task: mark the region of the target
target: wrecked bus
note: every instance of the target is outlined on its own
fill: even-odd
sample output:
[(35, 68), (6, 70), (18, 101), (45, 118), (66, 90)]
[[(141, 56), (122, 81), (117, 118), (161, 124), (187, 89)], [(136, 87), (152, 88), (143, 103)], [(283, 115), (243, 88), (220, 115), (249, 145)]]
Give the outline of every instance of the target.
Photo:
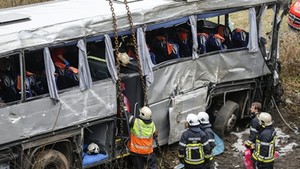
[[(191, 2), (183, 1), (161, 0), (154, 3), (150, 0), (122, 1), (78, 0), (68, 1), (55, 1), (0, 10), (0, 125), (0, 169), (30, 169), (53, 168), (57, 169), (82, 168), (90, 168), (101, 165), (109, 168), (114, 163), (125, 164), (123, 158), (128, 155), (126, 147), (129, 131), (126, 117), (128, 112), (138, 116), (140, 106), (147, 105), (153, 110), (153, 118), (159, 132), (158, 145), (174, 144), (178, 141), (184, 128), (185, 117), (189, 113), (208, 112), (215, 131), (222, 137), (232, 130), (237, 121), (249, 117), (249, 106), (252, 101), (260, 101), (266, 107), (272, 98), (279, 98), (280, 77), (278, 33), (281, 19), (281, 6), (277, 0), (239, 0), (235, 1), (225, 0), (199, 1)], [(98, 146), (92, 153), (88, 146), (93, 142)], [(266, 28), (263, 21), (269, 17), (271, 26)]]

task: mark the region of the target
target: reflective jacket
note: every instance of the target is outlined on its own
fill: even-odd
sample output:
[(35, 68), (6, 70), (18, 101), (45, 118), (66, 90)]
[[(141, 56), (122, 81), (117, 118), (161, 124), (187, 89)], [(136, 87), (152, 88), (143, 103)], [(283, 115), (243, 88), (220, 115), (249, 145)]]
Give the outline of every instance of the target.
[(206, 135), (198, 126), (195, 127), (190, 127), (185, 131), (183, 133), (179, 143), (179, 153), (178, 155), (180, 159), (184, 159), (184, 163), (187, 168), (200, 168), (205, 165), (205, 163), (204, 165), (206, 159), (210, 159), (210, 146), (208, 142), (208, 139)]
[(256, 137), (258, 133), (261, 129), (258, 118), (257, 119), (257, 114), (253, 116), (251, 121), (250, 124), (250, 134), (246, 142), (245, 141), (246, 146), (251, 147), (252, 145), (253, 147), (256, 139)]
[(200, 129), (205, 132), (206, 136), (207, 134), (209, 145), (210, 143), (210, 148), (211, 150), (216, 146), (215, 141), (214, 133), (212, 129), (211, 130), (212, 125), (210, 124), (200, 124)]
[(156, 130), (156, 128), (154, 122), (151, 120), (143, 121), (142, 119), (136, 118), (135, 118), (131, 116), (129, 121), (131, 126), (130, 140), (128, 143), (128, 145), (130, 152), (133, 152), (137, 154), (143, 154), (141, 155), (151, 154), (153, 151), (153, 135)]
[(255, 149), (252, 155), (253, 159), (256, 161), (265, 163), (269, 163), (274, 161), (275, 145), (276, 133), (274, 128), (271, 124), (271, 126), (266, 126), (257, 136), (256, 142)]

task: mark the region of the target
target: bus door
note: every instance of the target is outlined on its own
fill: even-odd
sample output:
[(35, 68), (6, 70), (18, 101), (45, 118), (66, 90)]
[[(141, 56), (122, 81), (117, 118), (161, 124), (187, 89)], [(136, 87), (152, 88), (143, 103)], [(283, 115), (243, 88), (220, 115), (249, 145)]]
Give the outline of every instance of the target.
[(169, 137), (168, 144), (171, 144), (180, 140), (181, 135), (185, 128), (185, 122), (186, 116), (190, 113), (198, 114), (201, 111), (205, 111), (206, 109), (207, 104), (206, 99), (207, 97), (208, 87), (204, 87), (179, 95), (176, 96), (171, 99), (171, 103), (172, 105), (169, 109), (169, 120), (170, 124)]

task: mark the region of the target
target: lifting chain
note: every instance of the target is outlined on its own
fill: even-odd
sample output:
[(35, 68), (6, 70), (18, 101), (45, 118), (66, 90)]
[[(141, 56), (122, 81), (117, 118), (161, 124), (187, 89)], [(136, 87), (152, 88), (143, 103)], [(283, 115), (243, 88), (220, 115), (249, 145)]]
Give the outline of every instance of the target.
[[(120, 52), (119, 51), (119, 44), (118, 35), (117, 24), (117, 20), (115, 12), (113, 7), (113, 3), (112, 0), (109, 0), (110, 9), (112, 13), (113, 24), (114, 30), (114, 34), (115, 52), (116, 65), (117, 73), (117, 98), (118, 100), (120, 113), (119, 114), (120, 118), (119, 122), (120, 126), (120, 132), (123, 137), (124, 135), (124, 122), (123, 122), (125, 111), (124, 96), (122, 92), (121, 82), (120, 69), (120, 61), (118, 56)], [(123, 154), (123, 150), (121, 150), (121, 157), (120, 157), (122, 161), (120, 162), (123, 163), (117, 166), (123, 166), (124, 159)], [(124, 142), (124, 138), (122, 137), (121, 136), (121, 140), (122, 144)], [(117, 158), (116, 161), (118, 164), (118, 160)]]
[[(142, 89), (143, 89), (144, 99), (144, 106), (148, 106), (147, 91), (145, 80), (142, 74), (142, 70), (140, 62), (140, 58), (138, 54), (138, 51), (135, 31), (132, 19), (132, 17), (128, 4), (127, 0), (124, 0), (124, 3), (126, 7), (127, 11), (128, 19), (129, 19), (131, 31), (133, 43), (134, 43), (134, 48), (136, 56), (136, 58), (138, 65), (138, 70), (141, 81)], [(159, 144), (158, 141), (157, 137), (156, 136), (154, 139), (156, 143), (157, 149), (161, 157), (161, 162), (159, 162), (160, 169), (161, 168), (162, 168), (161, 166), (167, 167), (163, 157), (163, 153)]]
[[(114, 11), (112, 0), (109, 0), (110, 9), (112, 13), (113, 22), (114, 32), (115, 53), (116, 64), (117, 72), (117, 95), (118, 101), (120, 108), (120, 113), (119, 115), (121, 119), (125, 118), (124, 117), (125, 109), (124, 100), (124, 96), (122, 93), (121, 85), (120, 68), (120, 61), (118, 56), (119, 54), (119, 44), (117, 26), (117, 20), (116, 15)], [(124, 135), (124, 125), (123, 121), (124, 120), (120, 120), (120, 131), (121, 135)]]
[(138, 47), (137, 43), (135, 31), (132, 19), (132, 17), (128, 4), (127, 0), (124, 0), (124, 4), (125, 4), (129, 21), (131, 30), (132, 38), (134, 45), (134, 49), (136, 57), (136, 58), (138, 65), (138, 71), (140, 78), (143, 92), (144, 96), (144, 106), (148, 106), (147, 91), (147, 90), (144, 77), (143, 78), (142, 70), (140, 62), (140, 58), (138, 54), (138, 50), (137, 45)]

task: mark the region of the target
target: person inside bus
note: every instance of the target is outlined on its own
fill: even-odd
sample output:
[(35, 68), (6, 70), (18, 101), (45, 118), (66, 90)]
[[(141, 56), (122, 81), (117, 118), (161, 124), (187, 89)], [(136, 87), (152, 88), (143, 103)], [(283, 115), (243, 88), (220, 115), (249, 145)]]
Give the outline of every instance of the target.
[(179, 48), (177, 44), (170, 41), (169, 42), (168, 36), (169, 38), (168, 34), (163, 31), (158, 31), (153, 40), (150, 47), (151, 50), (149, 50), (155, 54), (156, 64), (157, 62), (157, 64), (167, 60), (175, 59), (180, 57), (179, 54)]
[(219, 24), (220, 25), (218, 25), (215, 27), (216, 31), (216, 33), (220, 35), (220, 36), (224, 38), (224, 44), (225, 48), (229, 49), (233, 48), (232, 39), (232, 32), (229, 27), (230, 26), (227, 26)]
[(1, 102), (5, 103), (18, 100), (20, 98), (18, 93), (16, 89), (16, 85), (15, 81), (16, 77), (17, 76), (13, 75), (12, 68), (12, 64), (10, 58), (6, 58), (6, 57), (0, 59), (0, 92)]
[(58, 66), (58, 65), (62, 66), (61, 64), (59, 63), (63, 63), (64, 64), (63, 67), (64, 66), (69, 67), (70, 65), (70, 63), (66, 60), (64, 56), (65, 52), (65, 49), (61, 47), (59, 48), (55, 48), (51, 50), (51, 56), (53, 61), (56, 66)]
[(179, 49), (179, 53), (180, 57), (190, 57), (192, 54), (191, 46), (192, 46), (189, 36), (189, 31), (186, 29), (182, 27), (181, 27), (177, 29), (175, 34), (174, 41), (177, 45), (178, 43)]
[(126, 37), (125, 36), (124, 43), (122, 46), (121, 50), (122, 52), (122, 48), (123, 48), (130, 58), (135, 59), (136, 59), (135, 44), (134, 44), (132, 36), (131, 35)]
[[(31, 83), (33, 84), (31, 89), (38, 95), (44, 94), (49, 92), (48, 89), (47, 80), (46, 76), (45, 71), (44, 57), (42, 51), (36, 51), (28, 53), (25, 54), (25, 58), (26, 78), (28, 78), (32, 77), (31, 73), (35, 79), (35, 83)], [(33, 79), (31, 78), (31, 80), (28, 80), (32, 82)]]
[[(127, 37), (120, 39), (125, 42), (121, 45), (120, 51), (122, 51), (120, 52), (125, 51), (127, 53), (130, 58), (135, 59), (136, 59), (135, 44), (134, 44), (132, 36), (131, 35), (129, 36), (125, 36)], [(147, 46), (149, 50), (150, 58), (152, 62), (155, 65), (156, 64), (155, 55), (154, 53), (150, 51), (150, 48), (148, 44), (147, 45)]]
[(65, 58), (65, 48), (61, 47), (57, 48), (53, 48), (50, 52), (51, 52), (51, 57), (53, 61), (56, 68), (58, 74), (57, 81), (57, 85), (60, 91), (61, 88), (62, 89), (69, 87), (71, 87), (79, 84), (78, 75), (78, 69), (70, 65), (69, 61)]
[(242, 29), (238, 28), (237, 28), (233, 30), (232, 33), (232, 39), (233, 47), (238, 48), (243, 47), (247, 47), (249, 39), (249, 33)]

